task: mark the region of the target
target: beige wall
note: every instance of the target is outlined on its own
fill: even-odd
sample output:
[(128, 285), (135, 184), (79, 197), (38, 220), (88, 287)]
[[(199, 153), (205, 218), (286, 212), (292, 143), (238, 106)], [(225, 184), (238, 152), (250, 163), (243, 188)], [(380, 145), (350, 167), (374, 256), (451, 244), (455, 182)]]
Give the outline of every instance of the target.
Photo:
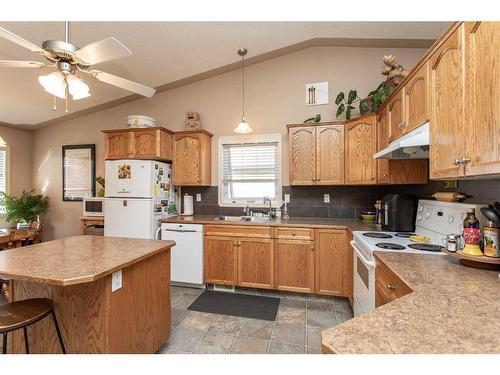
[[(18, 194), (25, 190), (29, 191), (32, 187), (32, 143), (33, 133), (4, 126), (0, 126), (0, 137), (7, 143), (8, 149), (8, 190), (9, 194)], [(14, 224), (8, 223), (0, 215), (0, 227), (9, 227)]]
[[(47, 238), (57, 238), (78, 233), (81, 203), (61, 202), (61, 146), (65, 144), (96, 143), (97, 175), (102, 174), (104, 169), (102, 129), (125, 127), (128, 114), (145, 114), (155, 117), (161, 125), (173, 130), (183, 130), (185, 111), (198, 111), (201, 115), (203, 128), (213, 133), (213, 156), (212, 185), (217, 185), (217, 138), (223, 135), (231, 135), (241, 116), (241, 92), (240, 71), (235, 71), (159, 94), (149, 99), (143, 99), (38, 130), (34, 133), (33, 182), (35, 187), (51, 197), (51, 205), (45, 220)], [(319, 113), (324, 121), (335, 119), (336, 106), (332, 104), (321, 106), (306, 106), (304, 88), (307, 82), (329, 81), (331, 100), (341, 90), (357, 89), (360, 96), (365, 95), (382, 81), (382, 58), (384, 54), (395, 54), (403, 66), (411, 68), (426, 51), (422, 49), (320, 47), (315, 47), (250, 66), (246, 69), (246, 119), (256, 133), (282, 133), (284, 137), (283, 150), (283, 184), (288, 185), (286, 124), (300, 122)]]

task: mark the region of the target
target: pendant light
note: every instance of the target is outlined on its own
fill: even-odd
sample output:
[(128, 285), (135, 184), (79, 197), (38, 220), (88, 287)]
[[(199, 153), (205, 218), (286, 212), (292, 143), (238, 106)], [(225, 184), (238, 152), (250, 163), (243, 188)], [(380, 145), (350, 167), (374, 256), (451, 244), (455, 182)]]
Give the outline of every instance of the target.
[(244, 92), (245, 94), (244, 79), (244, 60), (246, 53), (247, 55), (247, 50), (248, 49), (244, 48), (238, 50), (238, 55), (242, 57), (242, 68), (241, 70), (242, 74), (241, 73), (242, 81), (242, 116), (241, 121), (237, 127), (233, 130), (237, 133), (244, 134), (248, 134), (253, 132), (253, 130), (248, 124), (245, 120), (244, 114), (245, 104), (245, 99)]

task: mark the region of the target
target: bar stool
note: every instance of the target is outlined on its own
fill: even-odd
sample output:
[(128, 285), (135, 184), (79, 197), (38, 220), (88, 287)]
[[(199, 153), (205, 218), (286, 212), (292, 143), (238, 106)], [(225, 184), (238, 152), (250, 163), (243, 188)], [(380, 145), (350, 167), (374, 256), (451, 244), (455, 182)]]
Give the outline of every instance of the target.
[(26, 354), (29, 354), (29, 347), (27, 331), (27, 327), (41, 320), (50, 314), (52, 316), (63, 355), (66, 351), (55, 314), (53, 300), (42, 298), (37, 298), (35, 299), (28, 299), (9, 303), (0, 307), (0, 332), (3, 336), (3, 354), (7, 354), (7, 334), (15, 330), (23, 328)]

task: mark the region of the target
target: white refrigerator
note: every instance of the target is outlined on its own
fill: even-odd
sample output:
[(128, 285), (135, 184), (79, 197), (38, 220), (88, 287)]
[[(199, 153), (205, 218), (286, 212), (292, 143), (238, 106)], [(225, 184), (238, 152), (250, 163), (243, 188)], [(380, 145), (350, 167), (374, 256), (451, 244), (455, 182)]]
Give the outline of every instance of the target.
[(160, 218), (177, 215), (172, 204), (176, 204), (177, 196), (174, 188), (171, 184), (171, 164), (147, 160), (114, 160), (105, 162), (105, 203), (104, 236), (155, 239), (159, 239)]

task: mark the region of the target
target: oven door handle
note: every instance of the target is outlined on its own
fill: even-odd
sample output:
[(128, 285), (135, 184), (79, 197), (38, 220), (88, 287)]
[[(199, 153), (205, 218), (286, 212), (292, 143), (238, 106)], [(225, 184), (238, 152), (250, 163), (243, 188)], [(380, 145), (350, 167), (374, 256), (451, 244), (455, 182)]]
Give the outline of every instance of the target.
[(350, 243), (357, 255), (362, 261), (364, 264), (373, 268), (377, 267), (376, 266), (375, 262), (368, 260), (362, 253), (356, 245), (354, 241), (351, 241)]

